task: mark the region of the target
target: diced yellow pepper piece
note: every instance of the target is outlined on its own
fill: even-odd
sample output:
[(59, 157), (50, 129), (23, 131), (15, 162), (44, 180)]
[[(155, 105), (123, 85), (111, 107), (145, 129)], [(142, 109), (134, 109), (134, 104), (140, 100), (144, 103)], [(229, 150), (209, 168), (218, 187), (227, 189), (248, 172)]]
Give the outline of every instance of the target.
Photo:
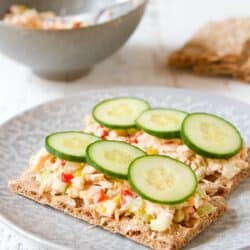
[(135, 134), (138, 130), (136, 129), (131, 128), (133, 129), (128, 129), (127, 132), (129, 136), (131, 136)]
[(101, 204), (96, 207), (97, 212), (101, 214), (101, 215), (105, 215), (106, 213), (106, 208), (107, 207), (103, 206), (103, 204)]
[(74, 174), (74, 176), (79, 176), (83, 178), (84, 178), (84, 174), (82, 172), (82, 168), (78, 169)]
[(121, 197), (122, 196), (118, 195), (117, 196), (113, 198), (113, 199), (116, 204), (116, 206), (119, 206), (121, 201)]
[(154, 155), (158, 153), (158, 151), (156, 149), (152, 148), (148, 148), (147, 150), (146, 148), (146, 153), (150, 155)]
[(153, 218), (152, 215), (151, 215), (144, 213), (146, 214), (142, 215), (144, 219), (146, 222), (150, 222)]
[(115, 130), (118, 136), (127, 136), (127, 131), (125, 130)]
[(174, 217), (174, 222), (179, 223), (183, 221), (185, 217), (184, 211), (181, 209), (177, 209), (179, 210), (176, 210)]

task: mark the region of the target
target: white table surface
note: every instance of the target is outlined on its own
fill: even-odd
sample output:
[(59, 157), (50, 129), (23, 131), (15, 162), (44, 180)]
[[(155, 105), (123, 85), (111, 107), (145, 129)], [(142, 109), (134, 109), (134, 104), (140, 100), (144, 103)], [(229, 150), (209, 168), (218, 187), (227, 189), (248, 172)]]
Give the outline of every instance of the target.
[[(195, 31), (199, 27), (208, 20), (214, 20), (221, 19), (232, 16), (239, 16), (250, 15), (250, 2), (246, 0), (212, 0), (208, 1), (194, 0), (151, 0), (143, 20), (137, 30), (125, 46), (114, 55), (95, 67), (90, 74), (74, 82), (55, 82), (43, 80), (35, 76), (26, 68), (0, 55), (0, 124), (21, 111), (48, 100), (60, 97), (78, 94), (92, 88), (98, 88), (122, 86), (173, 86), (179, 88), (187, 88), (205, 91), (232, 97), (245, 102), (250, 103), (250, 85), (226, 78), (208, 77), (203, 77), (195, 76), (190, 73), (170, 70), (165, 68), (166, 55), (174, 49), (183, 44)], [(0, 223), (0, 250), (13, 250), (17, 249), (28, 250), (44, 249), (36, 243), (26, 239)]]

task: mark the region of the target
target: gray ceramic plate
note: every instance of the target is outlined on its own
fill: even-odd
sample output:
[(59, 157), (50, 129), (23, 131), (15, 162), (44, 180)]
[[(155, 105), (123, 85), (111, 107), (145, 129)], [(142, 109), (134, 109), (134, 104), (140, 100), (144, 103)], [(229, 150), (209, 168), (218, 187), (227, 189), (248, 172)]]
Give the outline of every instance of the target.
[[(9, 225), (20, 232), (52, 248), (58, 247), (62, 248), (111, 250), (116, 249), (143, 249), (145, 248), (117, 235), (114, 235), (96, 227), (92, 227), (81, 221), (54, 210), (37, 204), (29, 200), (10, 193), (7, 188), (7, 181), (18, 176), (26, 168), (29, 157), (43, 144), (43, 139), (46, 134), (55, 130), (70, 129), (78, 129), (82, 127), (83, 116), (89, 112), (94, 104), (104, 98), (120, 95), (125, 96), (133, 95), (145, 98), (154, 106), (171, 107), (178, 108), (188, 111), (203, 111), (216, 113), (235, 123), (239, 128), (248, 145), (250, 144), (250, 106), (228, 99), (186, 90), (182, 90), (163, 88), (128, 88), (126, 89), (118, 89), (87, 91), (83, 95), (54, 101), (34, 108), (10, 120), (0, 127), (0, 218)], [(202, 249), (237, 249), (245, 247), (249, 244), (250, 234), (250, 180), (248, 180), (236, 191), (230, 196), (228, 213), (215, 224), (210, 227), (191, 243), (187, 248)]]

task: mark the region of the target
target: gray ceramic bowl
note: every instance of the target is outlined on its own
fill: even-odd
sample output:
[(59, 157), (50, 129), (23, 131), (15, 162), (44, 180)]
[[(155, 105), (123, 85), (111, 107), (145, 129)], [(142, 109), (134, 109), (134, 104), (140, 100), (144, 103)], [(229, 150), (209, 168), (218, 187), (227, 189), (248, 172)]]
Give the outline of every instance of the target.
[[(132, 0), (129, 8), (119, 8), (115, 14), (117, 17), (107, 22), (100, 24), (83, 28), (71, 30), (35, 30), (20, 28), (12, 25), (8, 25), (0, 21), (0, 51), (7, 56), (31, 68), (37, 74), (45, 78), (63, 80), (70, 80), (79, 77), (90, 69), (95, 64), (101, 61), (112, 54), (124, 44), (135, 29), (139, 22), (144, 12), (147, 0)], [(40, 10), (50, 10), (54, 11), (58, 14), (74, 14), (95, 9), (99, 5), (112, 4), (116, 0), (52, 0), (0, 0), (0, 18), (7, 11), (11, 4), (22, 3)]]

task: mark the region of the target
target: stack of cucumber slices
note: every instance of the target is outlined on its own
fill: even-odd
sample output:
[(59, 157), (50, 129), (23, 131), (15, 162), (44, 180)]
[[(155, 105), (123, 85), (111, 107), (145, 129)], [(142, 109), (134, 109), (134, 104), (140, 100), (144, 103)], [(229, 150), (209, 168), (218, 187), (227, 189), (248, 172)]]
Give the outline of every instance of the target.
[[(184, 201), (196, 191), (197, 185), (197, 178), (191, 167), (177, 160), (167, 156), (157, 155), (146, 155), (146, 153), (137, 147), (128, 143), (119, 141), (105, 141), (91, 134), (85, 133), (78, 131), (66, 131), (51, 134), (46, 137), (45, 142), (46, 149), (52, 154), (59, 158), (70, 161), (81, 162), (87, 162), (87, 163), (106, 175), (121, 179), (127, 179), (135, 192), (145, 199), (156, 203), (167, 204), (176, 204)], [(168, 139), (179, 138), (193, 151), (205, 157), (226, 159), (238, 153), (241, 149), (243, 142), (240, 134), (236, 127), (227, 121), (215, 115), (206, 113), (189, 113), (179, 110), (174, 109), (158, 108), (151, 109), (149, 103), (142, 99), (136, 98), (123, 97), (105, 100), (99, 103), (93, 108), (92, 115), (95, 120), (100, 124), (111, 129), (122, 129), (137, 128), (151, 135), (161, 138)]]

